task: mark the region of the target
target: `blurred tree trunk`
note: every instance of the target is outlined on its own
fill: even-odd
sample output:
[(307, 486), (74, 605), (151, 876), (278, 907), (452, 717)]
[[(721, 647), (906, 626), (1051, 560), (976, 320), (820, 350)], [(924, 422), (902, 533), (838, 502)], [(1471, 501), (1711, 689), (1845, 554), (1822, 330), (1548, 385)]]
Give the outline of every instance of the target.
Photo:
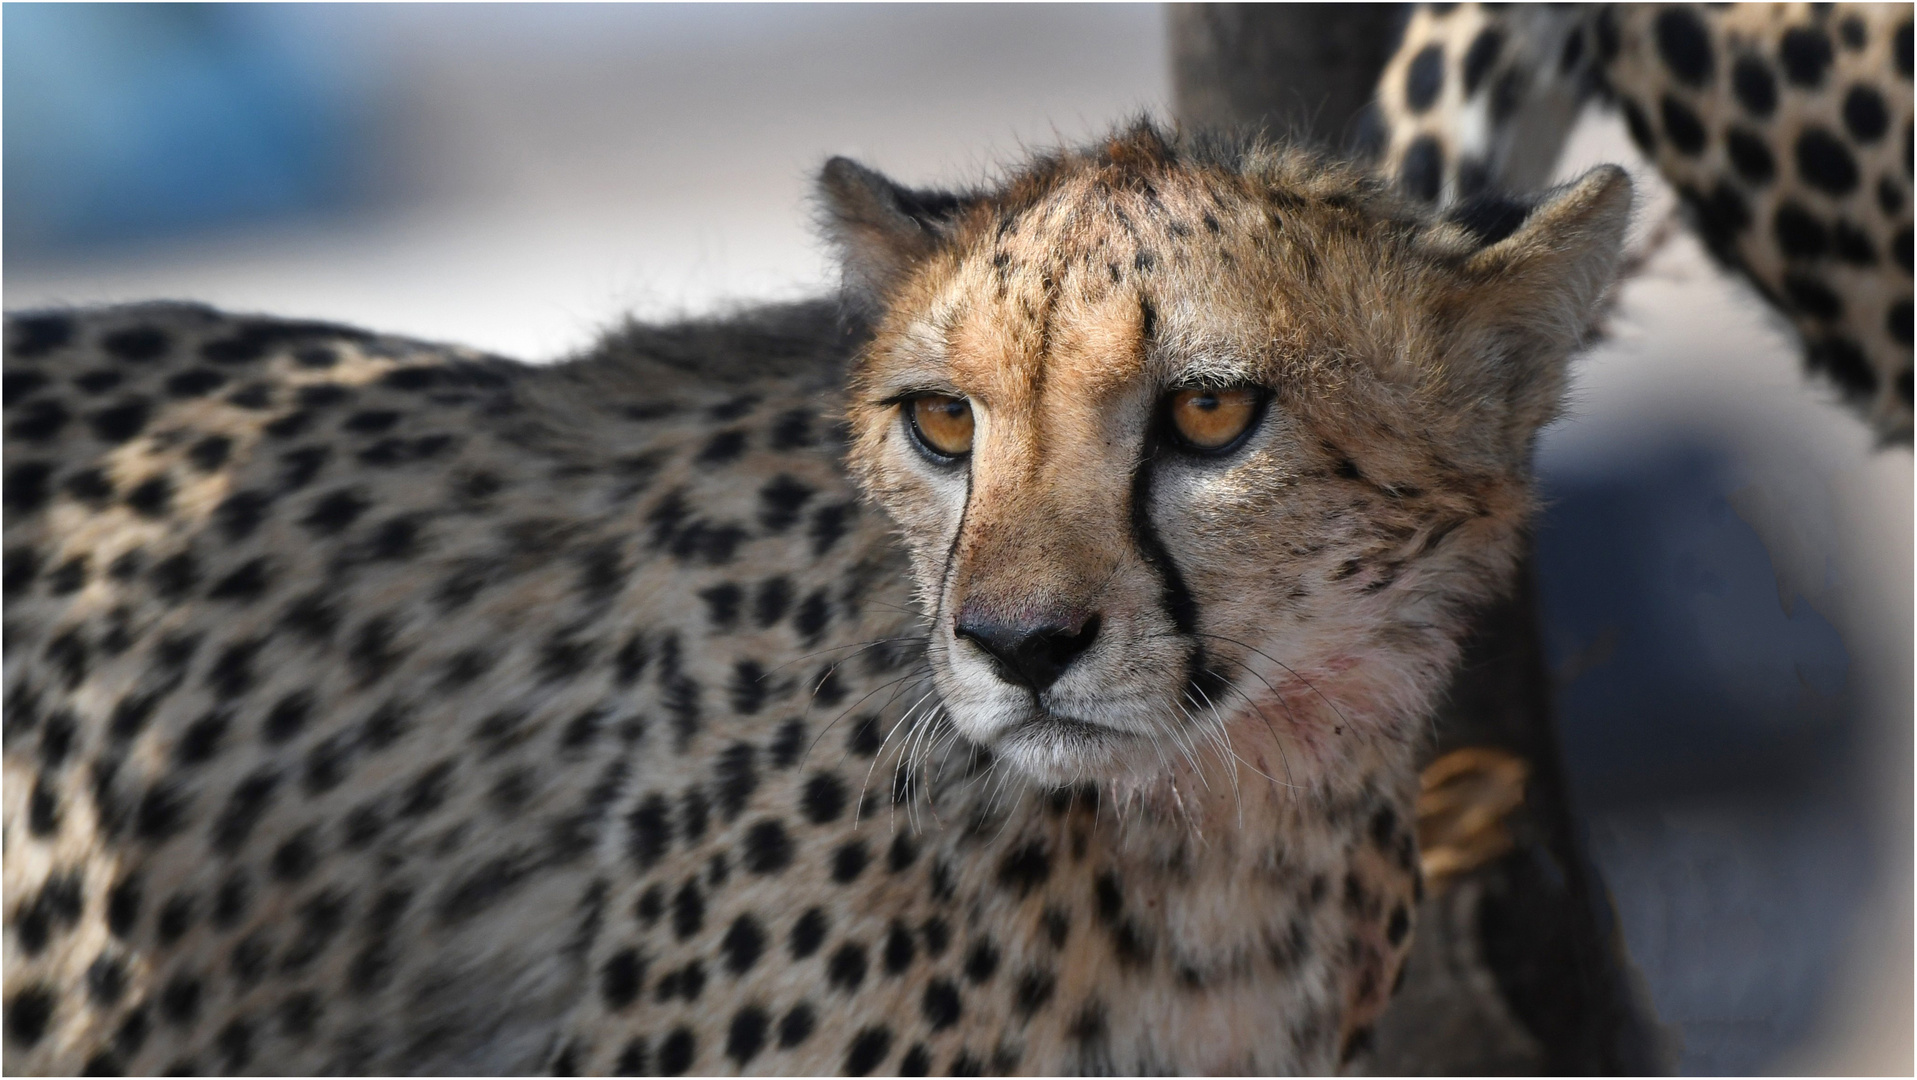
[[(1426, 899), (1403, 993), (1381, 1023), (1371, 1068), (1380, 1072), (1604, 1074), (1661, 1072), (1657, 1031), (1634, 988), (1606, 894), (1580, 843), (1551, 712), (1551, 679), (1545, 665), (1532, 567), (1527, 557), (1512, 597), (1482, 613), (1440, 714), (1432, 757), (1465, 746), (1491, 746), (1523, 757), (1531, 767), (1524, 806), (1509, 822), (1515, 849)], [(1171, 5), (1175, 116), (1184, 126), (1256, 129), (1337, 149), (1352, 148), (1378, 76), (1397, 45), (1404, 16), (1402, 5)]]
[(1169, 19), (1177, 119), (1191, 126), (1261, 128), (1269, 133), (1307, 139), (1343, 148), (1355, 137), (1358, 116), (1371, 97), (1377, 78), (1396, 46), (1404, 16), (1402, 4), (1174, 4)]

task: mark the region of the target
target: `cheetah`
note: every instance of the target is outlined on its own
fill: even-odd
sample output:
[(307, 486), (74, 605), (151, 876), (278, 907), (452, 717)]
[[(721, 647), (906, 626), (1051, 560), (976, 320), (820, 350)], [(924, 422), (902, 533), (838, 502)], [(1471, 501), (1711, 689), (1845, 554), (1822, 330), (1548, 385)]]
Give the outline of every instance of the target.
[(1434, 214), (1351, 168), (1298, 149), (1177, 137), (1142, 122), (968, 192), (911, 190), (842, 158), (821, 172), (821, 218), (844, 263), (844, 297), (615, 332), (578, 358), (543, 367), (326, 324), (239, 317), (177, 303), (21, 314), (8, 321), (5, 375), (5, 1068), (21, 1073), (1323, 1073), (1359, 1056), (1401, 970), (1423, 886), (1413, 825), (1420, 748), (1472, 612), (1509, 586), (1533, 501), (1529, 456), (1617, 267), (1631, 184), (1610, 166), (1533, 200)]
[(1620, 110), (1631, 138), (1675, 189), (1703, 245), (1719, 262), (1740, 273), (1800, 332), (1808, 368), (1827, 378), (1887, 442), (1910, 442), (1912, 417), (1912, 12), (1908, 4), (1514, 5), (1425, 5), (1410, 16), (1401, 46), (1381, 75), (1367, 136), (1383, 170), (1410, 197), (1436, 206), (1454, 203), (1495, 187), (1524, 191), (1545, 183), (1580, 109), (1593, 95), (1607, 98)]

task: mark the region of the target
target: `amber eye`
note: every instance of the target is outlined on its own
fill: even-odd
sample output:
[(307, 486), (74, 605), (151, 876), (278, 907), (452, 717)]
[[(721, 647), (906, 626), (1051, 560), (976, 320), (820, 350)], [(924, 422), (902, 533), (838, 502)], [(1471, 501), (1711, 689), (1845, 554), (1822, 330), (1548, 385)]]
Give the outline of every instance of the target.
[(1229, 446), (1243, 434), (1257, 416), (1261, 395), (1253, 388), (1226, 389), (1187, 388), (1173, 392), (1167, 401), (1172, 426), (1181, 442), (1193, 448), (1203, 450), (1218, 450)]
[(970, 452), (973, 443), (974, 420), (969, 402), (965, 397), (931, 394), (917, 397), (907, 402), (907, 411), (914, 434), (924, 446), (935, 454), (945, 457), (960, 457)]

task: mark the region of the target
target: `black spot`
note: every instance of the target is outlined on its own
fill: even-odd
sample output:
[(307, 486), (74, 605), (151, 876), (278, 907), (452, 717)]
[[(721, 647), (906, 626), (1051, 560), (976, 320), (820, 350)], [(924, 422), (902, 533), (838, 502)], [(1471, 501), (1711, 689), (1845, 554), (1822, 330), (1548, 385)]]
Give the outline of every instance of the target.
[(1067, 940), (1071, 926), (1069, 914), (1061, 907), (1054, 905), (1048, 905), (1041, 914), (1040, 919), (1041, 929), (1054, 947), (1062, 948)]
[(72, 338), (73, 324), (67, 317), (56, 314), (19, 315), (9, 321), (13, 337), (8, 350), (17, 358), (25, 359), (40, 356), (66, 345)]
[(846, 942), (834, 951), (828, 959), (826, 971), (828, 983), (849, 993), (857, 989), (862, 982), (867, 969), (867, 959), (865, 949), (856, 943)]
[(689, 848), (704, 837), (708, 821), (708, 807), (704, 794), (698, 785), (691, 785), (684, 793), (681, 801), (682, 807), (682, 827)]
[(1826, 254), (1829, 242), (1827, 232), (1822, 223), (1797, 203), (1786, 201), (1780, 204), (1773, 218), (1773, 230), (1781, 253), (1788, 259), (1814, 259)]
[(1008, 853), (1001, 862), (997, 872), (997, 879), (1000, 884), (1023, 898), (1045, 883), (1051, 871), (1051, 856), (1042, 842), (1032, 841), (1021, 845)]
[(1585, 43), (1582, 27), (1574, 27), (1564, 42), (1559, 60), (1560, 73), (1567, 74), (1573, 71), (1583, 58)]
[(83, 588), (88, 578), (89, 558), (86, 554), (80, 554), (66, 560), (48, 576), (47, 583), (50, 594), (57, 596), (68, 595)]
[(169, 898), (162, 907), (156, 919), (156, 933), (161, 945), (170, 945), (184, 935), (196, 918), (195, 904), (192, 895), (181, 894)]
[(1843, 115), (1846, 127), (1851, 135), (1864, 142), (1871, 142), (1881, 137), (1889, 127), (1888, 110), (1881, 95), (1872, 88), (1860, 84), (1852, 87), (1846, 96), (1843, 107)]
[(901, 1058), (897, 1067), (897, 1075), (907, 1077), (922, 1077), (930, 1075), (931, 1063), (930, 1051), (921, 1043), (914, 1043)]
[(814, 513), (808, 535), (812, 542), (812, 553), (815, 558), (824, 556), (848, 530), (848, 522), (855, 510), (852, 503), (837, 503), (819, 507)]
[(1733, 128), (1726, 133), (1726, 146), (1729, 159), (1741, 178), (1746, 182), (1755, 186), (1767, 184), (1774, 178), (1776, 169), (1774, 158), (1766, 142), (1760, 137), (1742, 128)]
[(696, 1043), (694, 1035), (688, 1028), (681, 1026), (669, 1033), (660, 1044), (657, 1056), (658, 1065), (661, 1075), (674, 1076), (684, 1074), (691, 1065), (696, 1053)]
[(1694, 214), (1700, 232), (1708, 248), (1726, 260), (1735, 249), (1737, 235), (1749, 227), (1751, 220), (1747, 203), (1739, 191), (1726, 180), (1720, 180), (1709, 196), (1700, 196), (1688, 190), (1683, 193)]
[(1495, 27), (1486, 27), (1477, 34), (1466, 53), (1463, 68), (1463, 90), (1466, 98), (1475, 93), (1479, 85), (1499, 56), (1503, 43), (1503, 33)]
[(601, 995), (608, 1009), (617, 1011), (631, 1004), (639, 994), (644, 977), (644, 964), (635, 949), (627, 948), (616, 953), (605, 962), (601, 970)]
[[(1892, 304), (1888, 310), (1886, 320), (1886, 331), (1892, 340), (1907, 346), (1912, 345), (1913, 335), (1913, 306), (1909, 299)], [(1902, 378), (1908, 379), (1908, 369)]]
[(144, 480), (129, 491), (125, 498), (126, 505), (141, 515), (151, 519), (163, 518), (171, 509), (174, 486), (170, 478), (163, 473)]
[[(30, 586), (40, 570), (42, 559), (38, 552), (30, 547), (21, 546), (7, 549), (4, 556), (4, 570), (0, 572), (0, 587), (8, 600), (15, 599)], [(8, 496), (13, 494), (8, 480)], [(14, 727), (15, 732), (25, 727)]]
[(1029, 1018), (1035, 1014), (1051, 1000), (1056, 988), (1056, 977), (1050, 972), (1033, 968), (1020, 975), (1014, 990), (1014, 1007), (1019, 1016)]
[(453, 761), (442, 761), (419, 773), (406, 788), (397, 811), (400, 817), (415, 818), (426, 816), (439, 808), (450, 793), (452, 774), (455, 768)]
[(1862, 350), (1853, 342), (1840, 336), (1832, 335), (1810, 344), (1807, 353), (1807, 362), (1812, 369), (1824, 372), (1842, 389), (1854, 397), (1865, 398), (1875, 393), (1878, 383), (1877, 377)]
[[(62, 487), (70, 496), (97, 509), (102, 508), (113, 499), (116, 493), (113, 484), (101, 468), (94, 467), (81, 470), (71, 475), (63, 482)], [(34, 506), (18, 506), (19, 501), (35, 501), (45, 497), (38, 492), (29, 489), (16, 492), (13, 487), (17, 482), (15, 472), (9, 472), (7, 479), (9, 505), (28, 511)]]
[(1696, 15), (1687, 9), (1673, 7), (1664, 9), (1656, 20), (1654, 29), (1658, 53), (1665, 64), (1679, 80), (1691, 86), (1701, 88), (1711, 79), (1714, 68), (1714, 58), (1708, 32)]
[(320, 535), (335, 535), (346, 529), (370, 507), (370, 501), (357, 491), (350, 489), (339, 489), (324, 496), (314, 502), (307, 516), (302, 520), (302, 524)]
[(794, 628), (798, 631), (806, 644), (816, 643), (830, 619), (830, 607), (825, 591), (822, 589), (813, 591), (801, 604), (794, 618)]
[(1660, 110), (1665, 134), (1671, 143), (1679, 152), (1689, 156), (1695, 156), (1701, 152), (1706, 142), (1707, 134), (1700, 120), (1692, 110), (1673, 95), (1667, 94), (1661, 99)]
[(169, 350), (171, 343), (167, 336), (159, 330), (145, 327), (137, 327), (112, 332), (101, 338), (101, 345), (106, 351), (119, 359), (132, 362), (146, 362), (161, 356)]
[(1913, 68), (1913, 31), (1912, 22), (1907, 20), (1898, 26), (1893, 33), (1893, 45), (1892, 54), (1898, 73), (1907, 80), (1911, 79)]
[(176, 1026), (188, 1027), (197, 1016), (202, 992), (202, 983), (198, 978), (186, 973), (177, 973), (169, 980), (160, 992), (160, 1011), (163, 1018)]
[(764, 580), (756, 590), (753, 606), (754, 621), (762, 628), (769, 627), (782, 619), (791, 605), (794, 591), (790, 579), (780, 576)]
[(44, 984), (37, 983), (15, 993), (7, 999), (5, 1010), (5, 1027), (8, 1039), (25, 1048), (32, 1048), (43, 1038), (56, 1006), (56, 998), (52, 990)]
[(927, 984), (921, 1004), (921, 1013), (936, 1033), (957, 1024), (962, 1012), (961, 996), (957, 985), (946, 979), (940, 978), (932, 980)]
[(1409, 917), (1407, 909), (1403, 903), (1399, 903), (1394, 908), (1391, 914), (1387, 928), (1387, 941), (1394, 948), (1402, 944), (1409, 931)]
[(1423, 48), (1412, 60), (1407, 69), (1405, 80), (1405, 102), (1409, 111), (1415, 115), (1424, 113), (1433, 105), (1442, 87), (1444, 75), (1444, 63), (1443, 50), (1440, 44), (1433, 43)]
[(42, 462), (30, 462), (9, 468), (5, 475), (5, 500), (7, 508), (18, 513), (32, 513), (44, 505), (49, 496), (49, 483), (54, 469), (50, 464)]
[(845, 1074), (852, 1076), (863, 1076), (869, 1074), (885, 1057), (893, 1044), (893, 1036), (889, 1028), (881, 1025), (874, 1025), (861, 1029), (854, 1037), (848, 1047), (845, 1059)]
[(101, 441), (116, 445), (122, 444), (137, 436), (143, 431), (150, 417), (150, 407), (148, 402), (141, 398), (133, 398), (96, 413), (90, 419), (92, 430)]
[(332, 450), (324, 446), (309, 446), (286, 452), (280, 458), (283, 468), (280, 488), (282, 492), (292, 492), (304, 487), (310, 483), (330, 459)]
[(1435, 202), (1441, 189), (1444, 160), (1443, 150), (1435, 137), (1426, 134), (1415, 140), (1406, 150), (1400, 172), (1400, 186), (1409, 197), (1425, 202)]
[(1911, 225), (1907, 225), (1891, 237), (1888, 249), (1892, 257), (1908, 276), (1912, 273), (1912, 249), (1913, 231)]
[(247, 603), (257, 599), (271, 586), (273, 576), (270, 570), (270, 561), (263, 556), (248, 561), (215, 584), (208, 592), (209, 599)]
[(793, 858), (794, 844), (783, 825), (776, 820), (768, 819), (757, 822), (749, 828), (744, 837), (742, 861), (747, 870), (759, 874), (774, 874), (786, 868)]
[(848, 731), (846, 745), (849, 752), (861, 757), (872, 757), (883, 745), (884, 733), (878, 717), (869, 715), (856, 719)]
[(1817, 279), (1806, 275), (1793, 273), (1785, 276), (1783, 286), (1785, 296), (1795, 308), (1817, 319), (1831, 321), (1840, 318), (1843, 312), (1842, 301), (1833, 290)]
[(148, 789), (141, 798), (135, 813), (135, 831), (140, 838), (151, 843), (161, 843), (184, 828), (188, 798), (178, 786), (167, 782), (160, 782)]
[(703, 925), (705, 910), (705, 899), (696, 879), (688, 878), (672, 899), (672, 914), (674, 933), (679, 939), (684, 940), (699, 932)]
[(231, 440), (225, 436), (213, 435), (199, 440), (187, 452), (188, 461), (202, 472), (212, 473), (222, 466), (229, 457), (232, 446)]
[(789, 1049), (803, 1043), (816, 1028), (816, 1019), (812, 1008), (804, 1002), (794, 1006), (782, 1019), (779, 1028), (779, 1046), (783, 1049)]
[(282, 440), (294, 438), (306, 432), (310, 427), (314, 418), (312, 410), (300, 409), (282, 415), (264, 425), (262, 429), (263, 433), (272, 438)]
[(378, 434), (386, 432), (393, 428), (401, 418), (402, 413), (391, 410), (363, 410), (349, 416), (341, 424), (342, 430), (364, 434)]
[(765, 950), (766, 935), (756, 920), (748, 915), (741, 915), (730, 927), (720, 943), (720, 947), (726, 969), (734, 975), (741, 975), (752, 968)]
[(749, 1005), (739, 1010), (735, 1015), (729, 1028), (725, 1051), (728, 1057), (742, 1065), (753, 1059), (765, 1046), (771, 1019), (764, 1009), (754, 1005)]
[(889, 928), (881, 954), (883, 967), (887, 974), (896, 975), (903, 973), (911, 964), (916, 956), (916, 944), (910, 931), (903, 925), (894, 921)]
[(123, 373), (110, 369), (98, 369), (75, 377), (74, 383), (84, 392), (95, 395), (104, 393), (120, 385), (124, 380)]
[(284, 1036), (298, 1040), (310, 1036), (315, 1029), (324, 1010), (317, 995), (309, 990), (291, 994), (279, 1007), (280, 1029)]
[(989, 938), (982, 938), (974, 942), (966, 954), (964, 962), (964, 970), (966, 977), (975, 983), (983, 983), (989, 981), (995, 974), (1000, 962), (1000, 952)]
[(1794, 27), (1784, 34), (1780, 44), (1780, 55), (1787, 80), (1799, 86), (1813, 88), (1819, 85), (1833, 60), (1833, 48), (1828, 36), (1820, 27)]
[(698, 595), (707, 604), (707, 614), (715, 632), (728, 631), (736, 624), (739, 608), (743, 599), (743, 590), (736, 584), (725, 583), (701, 590)]
[(712, 436), (696, 456), (695, 461), (702, 464), (715, 464), (733, 461), (742, 455), (745, 449), (747, 440), (746, 432), (739, 430), (730, 430), (717, 433)]
[(848, 801), (848, 792), (842, 780), (833, 773), (817, 773), (808, 780), (801, 794), (800, 805), (805, 817), (814, 824), (825, 824), (837, 819), (843, 811)]
[(86, 978), (89, 999), (101, 1006), (110, 1007), (118, 1003), (126, 988), (126, 967), (119, 958), (103, 953), (89, 966)]
[(280, 845), (272, 857), (271, 868), (274, 877), (282, 881), (295, 882), (306, 878), (317, 865), (319, 859), (312, 828), (301, 831)]
[(943, 919), (936, 916), (927, 919), (921, 928), (926, 944), (927, 953), (934, 957), (941, 957), (949, 946), (951, 939), (951, 926)]
[(1855, 189), (1859, 181), (1858, 169), (1850, 152), (1837, 138), (1821, 128), (1807, 127), (1800, 135), (1795, 146), (1796, 163), (1800, 176), (1812, 186), (1833, 196), (1843, 196)]
[(1648, 156), (1654, 155), (1656, 150), (1656, 136), (1648, 119), (1635, 101), (1627, 97), (1620, 97), (1619, 106), (1625, 118), (1627, 130), (1635, 144)]
[(77, 626), (68, 629), (51, 640), (44, 651), (45, 658), (63, 674), (65, 685), (70, 689), (78, 686), (85, 678), (90, 668), (91, 646), (82, 628)]
[(828, 920), (822, 909), (814, 907), (806, 910), (795, 922), (789, 937), (789, 948), (794, 960), (804, 959), (815, 953), (823, 943), (828, 931)]
[(1870, 265), (1876, 262), (1877, 254), (1871, 239), (1864, 231), (1846, 221), (1838, 220), (1832, 226), (1833, 249), (1838, 258), (1854, 265)]

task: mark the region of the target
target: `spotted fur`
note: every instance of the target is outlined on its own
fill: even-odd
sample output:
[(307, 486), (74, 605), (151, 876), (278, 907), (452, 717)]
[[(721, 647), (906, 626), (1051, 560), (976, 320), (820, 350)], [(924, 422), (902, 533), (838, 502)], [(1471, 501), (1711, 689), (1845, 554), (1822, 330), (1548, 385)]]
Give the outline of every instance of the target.
[[(325, 325), (237, 318), (178, 304), (22, 315), (8, 322), (6, 364), (6, 1067), (9, 1072), (1325, 1072), (1360, 1050), (1402, 963), (1420, 888), (1411, 819), (1417, 744), (1472, 607), (1505, 587), (1529, 507), (1528, 452), (1612, 271), (1630, 197), (1620, 172), (1603, 169), (1497, 228), (1418, 212), (1348, 170), (1276, 148), (1180, 148), (1145, 126), (960, 196), (911, 192), (845, 161), (824, 172), (828, 227), (846, 251), (853, 329), (819, 303), (615, 334), (580, 359), (542, 368)], [(1050, 690), (1021, 697), (952, 636), (952, 611), (974, 601), (1014, 619), (1062, 606), (1094, 609), (1103, 635)], [(1180, 460), (1152, 424), (1158, 394), (1191, 380), (1242, 381), (1270, 392), (1263, 419), (1233, 458)], [(931, 387), (970, 395), (981, 419), (979, 450), (963, 469), (941, 471), (904, 441), (897, 395)]]
[(1545, 182), (1581, 105), (1595, 94), (1619, 108), (1632, 138), (1677, 190), (1706, 248), (1752, 283), (1802, 334), (1808, 366), (1831, 380), (1887, 440), (1909, 441), (1912, 415), (1912, 18), (1908, 4), (1526, 5), (1445, 5), (1423, 6), (1410, 16), (1401, 48), (1385, 68), (1375, 102), (1381, 167), (1411, 197), (1433, 204), (1461, 204), (1499, 189), (1527, 191)]

